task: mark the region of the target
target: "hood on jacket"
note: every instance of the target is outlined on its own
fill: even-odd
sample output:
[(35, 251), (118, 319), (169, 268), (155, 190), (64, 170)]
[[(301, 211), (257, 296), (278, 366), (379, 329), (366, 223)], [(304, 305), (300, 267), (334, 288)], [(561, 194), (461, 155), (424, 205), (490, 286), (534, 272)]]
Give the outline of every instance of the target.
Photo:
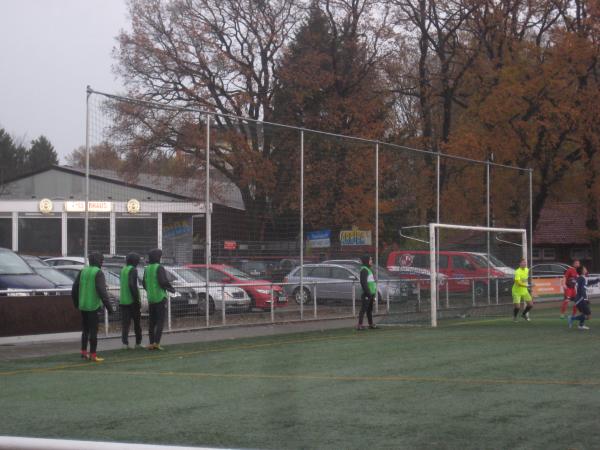
[(363, 265), (370, 267), (370, 263), (369, 265), (370, 259), (370, 255), (366, 254), (364, 255), (362, 255), (360, 259)]
[(133, 252), (131, 253), (129, 253), (126, 257), (126, 264), (129, 265), (136, 267), (139, 263), (140, 261), (140, 257), (137, 253)]
[(149, 257), (149, 264), (158, 263), (160, 263), (160, 260), (162, 256), (162, 250), (157, 248), (150, 251), (148, 255)]
[(101, 253), (97, 252), (93, 252), (88, 255), (89, 266), (90, 265), (91, 266), (102, 267), (103, 261), (103, 256)]

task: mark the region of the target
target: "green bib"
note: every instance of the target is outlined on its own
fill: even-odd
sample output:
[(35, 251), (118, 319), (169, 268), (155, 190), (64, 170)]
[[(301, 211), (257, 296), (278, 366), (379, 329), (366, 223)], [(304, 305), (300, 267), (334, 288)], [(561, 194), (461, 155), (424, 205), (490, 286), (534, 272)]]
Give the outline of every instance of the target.
[(88, 312), (97, 310), (102, 306), (102, 302), (96, 288), (96, 276), (100, 270), (100, 268), (93, 266), (83, 267), (80, 273), (79, 296), (79, 310)]
[(129, 285), (129, 275), (131, 271), (134, 267), (130, 265), (126, 265), (121, 271), (120, 276), (120, 305), (131, 305), (133, 302), (133, 297), (130, 290)]
[(158, 278), (157, 274), (160, 263), (155, 263), (147, 266), (144, 273), (145, 286), (149, 303), (158, 303), (165, 299), (167, 296), (166, 290), (161, 288), (158, 282)]
[(365, 266), (362, 266), (360, 270), (365, 269), (368, 271), (368, 277), (367, 282), (369, 290), (370, 295), (375, 295), (377, 291), (377, 288), (374, 276), (372, 271), (369, 267)]

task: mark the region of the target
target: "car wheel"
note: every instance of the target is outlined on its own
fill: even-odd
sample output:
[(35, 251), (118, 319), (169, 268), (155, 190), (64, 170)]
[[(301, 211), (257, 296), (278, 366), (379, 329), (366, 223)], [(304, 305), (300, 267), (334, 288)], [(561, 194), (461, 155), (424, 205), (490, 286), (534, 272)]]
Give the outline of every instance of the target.
[(297, 287), (294, 291), (293, 293), (294, 299), (297, 304), (302, 304), (300, 303), (308, 304), (312, 302), (312, 296), (310, 290), (305, 287), (303, 289), (303, 296), (300, 291), (300, 287)]
[(481, 282), (477, 282), (475, 285), (475, 294), (476, 298), (478, 297), (482, 297), (487, 295), (487, 288), (486, 284)]
[[(205, 306), (206, 303), (204, 294), (200, 294), (202, 295), (199, 295), (198, 308), (198, 313), (202, 315), (206, 313)], [(209, 315), (211, 315), (215, 313), (216, 307), (215, 303), (212, 297), (209, 296)]]
[(253, 310), (256, 306), (256, 302), (254, 297), (252, 296), (250, 296), (250, 301), (247, 310), (247, 312), (252, 312)]

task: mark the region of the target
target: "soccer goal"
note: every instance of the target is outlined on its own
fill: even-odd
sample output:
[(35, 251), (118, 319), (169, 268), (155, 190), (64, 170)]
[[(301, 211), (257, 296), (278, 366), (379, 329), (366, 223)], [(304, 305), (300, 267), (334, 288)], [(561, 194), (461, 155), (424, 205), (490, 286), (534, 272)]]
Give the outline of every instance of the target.
[(385, 320), (389, 323), (421, 322), (436, 327), (440, 319), (475, 318), (509, 315), (512, 307), (512, 297), (511, 293), (515, 270), (518, 266), (521, 258), (527, 259), (528, 250), (526, 229), (504, 228), (431, 223), (427, 225), (401, 227), (399, 248), (387, 254), (387, 269), (405, 283), (410, 283), (411, 289), (405, 289), (410, 295), (404, 301), (391, 304), (388, 316)]

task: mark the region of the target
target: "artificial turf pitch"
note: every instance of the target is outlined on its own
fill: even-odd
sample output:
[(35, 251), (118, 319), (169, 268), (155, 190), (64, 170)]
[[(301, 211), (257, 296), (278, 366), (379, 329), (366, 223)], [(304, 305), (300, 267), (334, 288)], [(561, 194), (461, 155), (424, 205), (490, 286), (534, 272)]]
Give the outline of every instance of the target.
[(438, 328), (396, 327), (358, 332), (351, 329), (172, 346), (164, 352), (116, 351), (103, 353), (107, 360), (99, 364), (79, 361), (78, 355), (40, 358), (0, 363), (0, 435), (245, 448), (329, 448), (584, 449), (600, 448), (600, 328), (587, 331), (569, 330), (553, 311), (532, 312), (533, 321), (514, 323), (509, 319), (445, 322)]

